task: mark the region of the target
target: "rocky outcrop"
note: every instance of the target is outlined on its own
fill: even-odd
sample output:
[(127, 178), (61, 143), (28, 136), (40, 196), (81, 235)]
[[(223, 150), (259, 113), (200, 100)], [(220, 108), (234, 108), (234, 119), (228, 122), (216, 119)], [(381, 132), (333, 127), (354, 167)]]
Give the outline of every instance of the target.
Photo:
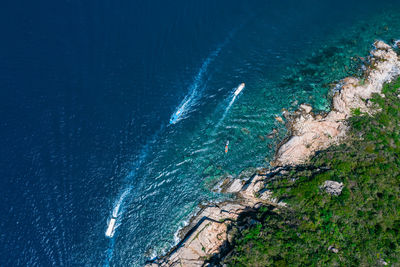
[(182, 240), (169, 254), (148, 265), (149, 266), (202, 266), (206, 260), (212, 256), (221, 252), (228, 237), (227, 231), (230, 223), (236, 221), (239, 215), (251, 208), (258, 207), (263, 204), (276, 205), (282, 205), (271, 197), (271, 192), (264, 190), (264, 184), (265, 176), (261, 174), (256, 174), (248, 180), (233, 179), (225, 184), (221, 191), (237, 195), (232, 201), (205, 206), (201, 210), (192, 220), (189, 225), (181, 231)]
[(192, 228), (194, 231), (188, 235), (175, 251), (169, 255), (169, 257), (161, 260), (158, 264), (161, 266), (202, 266), (203, 262), (212, 255), (218, 253), (227, 238), (227, 228), (229, 223), (234, 220), (245, 210), (246, 206), (236, 203), (221, 203), (223, 204), (207, 207), (200, 212), (191, 223)]
[[(369, 60), (370, 65), (365, 74), (365, 79), (345, 78), (339, 82), (337, 91), (333, 97), (331, 112), (324, 114), (313, 114), (312, 107), (306, 104), (300, 105), (298, 110), (290, 115), (287, 111), (283, 114), (288, 121), (291, 137), (279, 147), (274, 162), (270, 164), (276, 167), (270, 171), (260, 171), (248, 179), (227, 179), (222, 182), (218, 191), (235, 195), (232, 201), (205, 206), (201, 210), (181, 232), (182, 241), (165, 256), (147, 265), (150, 266), (203, 266), (204, 262), (220, 252), (228, 242), (229, 237), (228, 230), (229, 226), (237, 220), (240, 214), (249, 209), (256, 208), (263, 204), (273, 205), (277, 207), (285, 206), (285, 203), (278, 203), (276, 199), (272, 199), (272, 193), (265, 189), (265, 182), (287, 172), (285, 168), (306, 162), (316, 151), (323, 150), (336, 143), (342, 142), (348, 128), (346, 121), (352, 114), (353, 110), (358, 109), (362, 112), (372, 112), (370, 99), (374, 93), (380, 93), (384, 83), (388, 82), (400, 74), (400, 62), (398, 56), (390, 46), (381, 41), (374, 42), (375, 49), (371, 53)], [(340, 195), (343, 184), (327, 180), (321, 188), (332, 195)], [(277, 115), (275, 119), (279, 122), (284, 123), (283, 119)], [(328, 248), (336, 254), (336, 248)]]
[(305, 105), (300, 105), (300, 109), (293, 114), (286, 114), (289, 119), (289, 128), (291, 135), (288, 141), (281, 145), (276, 154), (275, 161), (271, 164), (276, 166), (283, 165), (293, 165), (303, 163), (309, 159), (316, 151), (325, 149), (332, 145), (341, 141), (345, 135), (347, 128), (346, 121), (352, 114), (353, 110), (358, 109), (362, 112), (370, 112), (371, 103), (368, 101), (374, 93), (380, 93), (384, 83), (389, 82), (400, 74), (400, 63), (399, 58), (393, 49), (388, 45), (381, 41), (374, 42), (375, 49), (371, 51), (369, 59), (370, 65), (365, 74), (365, 79), (360, 79), (352, 77), (343, 79), (339, 83), (339, 89), (333, 97), (332, 104), (332, 109), (329, 113), (322, 115), (313, 115), (311, 106)]
[(328, 180), (324, 182), (324, 183), (321, 187), (321, 189), (327, 193), (328, 193), (335, 196), (339, 196), (341, 193), (344, 185), (341, 183), (334, 181), (332, 181)]

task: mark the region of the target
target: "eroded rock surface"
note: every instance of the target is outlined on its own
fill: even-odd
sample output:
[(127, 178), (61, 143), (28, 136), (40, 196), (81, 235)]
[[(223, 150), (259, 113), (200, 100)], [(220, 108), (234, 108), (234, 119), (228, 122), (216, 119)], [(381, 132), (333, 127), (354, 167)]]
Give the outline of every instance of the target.
[(374, 93), (380, 93), (383, 85), (392, 80), (400, 74), (400, 63), (399, 58), (393, 49), (388, 45), (380, 40), (374, 43), (375, 49), (371, 51), (371, 55), (369, 58), (371, 65), (367, 70), (365, 74), (365, 79), (362, 80), (352, 77), (341, 80), (339, 91), (335, 93), (332, 103), (332, 110), (324, 116), (311, 114), (311, 107), (307, 105), (300, 105), (300, 109), (292, 115), (292, 119), (290, 124), (291, 138), (278, 149), (273, 165), (293, 165), (303, 163), (309, 159), (316, 151), (325, 149), (332, 145), (341, 141), (345, 135), (347, 128), (346, 121), (352, 114), (353, 110), (358, 109), (362, 112), (370, 112), (371, 108), (370, 104), (367, 100), (371, 98)]
[(271, 198), (271, 192), (264, 190), (264, 183), (265, 177), (261, 175), (254, 175), (251, 179), (246, 182), (239, 179), (233, 179), (222, 191), (236, 194), (236, 200), (212, 205), (205, 207), (195, 216), (186, 229), (191, 229), (192, 231), (188, 233), (179, 246), (167, 256), (148, 266), (202, 266), (205, 260), (209, 259), (213, 255), (219, 253), (228, 238), (227, 232), (229, 224), (237, 220), (238, 216), (247, 209), (255, 207), (261, 204), (267, 204), (280, 205)]

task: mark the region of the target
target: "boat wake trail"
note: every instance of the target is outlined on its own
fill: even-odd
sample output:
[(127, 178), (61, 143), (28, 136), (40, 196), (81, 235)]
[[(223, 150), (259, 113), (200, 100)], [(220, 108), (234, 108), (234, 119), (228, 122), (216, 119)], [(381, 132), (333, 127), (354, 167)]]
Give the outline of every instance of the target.
[(222, 117), (221, 118), (218, 122), (215, 128), (215, 130), (214, 132), (218, 129), (220, 125), (224, 120), (229, 111), (236, 99), (243, 89), (244, 89), (245, 85), (246, 84), (242, 83), (236, 89), (233, 94), (233, 96), (227, 107), (226, 107)]
[(175, 124), (184, 118), (184, 117), (196, 103), (201, 96), (202, 90), (204, 88), (201, 88), (205, 73), (206, 73), (209, 66), (215, 59), (218, 56), (222, 49), (228, 42), (231, 38), (233, 33), (231, 33), (227, 39), (214, 51), (208, 56), (201, 66), (200, 70), (198, 72), (189, 88), (189, 93), (185, 97), (177, 108), (172, 115), (169, 122), (171, 124)]
[(110, 262), (112, 258), (113, 254), (114, 247), (115, 245), (115, 241), (114, 239), (110, 239), (110, 244), (108, 250), (107, 248), (107, 253), (105, 261), (103, 266), (106, 267), (110, 266)]
[(151, 149), (152, 144), (154, 144), (158, 137), (163, 131), (165, 127), (163, 124), (161, 127), (152, 137), (141, 150), (140, 154), (134, 162), (132, 169), (128, 176), (126, 178), (126, 184), (120, 192), (119, 196), (114, 203), (112, 211), (111, 216), (107, 223), (107, 228), (105, 234), (106, 237), (110, 239), (110, 243), (108, 248), (104, 266), (109, 266), (113, 255), (114, 246), (115, 240), (113, 238), (117, 228), (121, 225), (120, 220), (123, 215), (124, 211), (124, 204), (127, 198), (131, 192), (133, 188), (132, 181), (136, 176), (137, 170), (139, 170), (142, 165), (146, 160)]
[(113, 254), (114, 247), (115, 241), (112, 237), (113, 237), (116, 229), (119, 225), (118, 218), (122, 213), (121, 207), (126, 197), (127, 197), (131, 190), (131, 188), (126, 188), (115, 203), (111, 219), (109, 220), (107, 229), (105, 233), (106, 236), (110, 238), (110, 244), (108, 249), (104, 266), (110, 266), (110, 262), (112, 258)]
[(111, 219), (109, 220), (107, 229), (105, 235), (108, 237), (112, 238), (115, 232), (115, 230), (118, 226), (117, 224), (117, 220), (120, 214), (122, 214), (121, 210), (120, 210), (123, 203), (128, 194), (130, 193), (131, 189), (130, 187), (126, 188), (120, 196), (116, 203), (115, 203)]
[(231, 107), (235, 101), (236, 100), (236, 96), (233, 96), (233, 97), (228, 105), (225, 110), (222, 117), (221, 118), (218, 122), (216, 126), (216, 129), (219, 128), (220, 124), (222, 123), (225, 118)]
[[(146, 162), (149, 154), (161, 133), (162, 133), (165, 127), (162, 125), (160, 130), (148, 141), (141, 151), (138, 158), (135, 161), (133, 165), (132, 170), (126, 178), (125, 184), (120, 192), (119, 196), (114, 203), (111, 215), (107, 222), (107, 228), (104, 235), (111, 240), (110, 241), (107, 251), (104, 265), (109, 266), (113, 256), (116, 230), (120, 226), (122, 218), (124, 214), (124, 206), (127, 205), (127, 199), (129, 195), (133, 194), (133, 182), (137, 175), (137, 171), (139, 171), (144, 162)], [(210, 65), (220, 53), (222, 49), (232, 37), (233, 31), (224, 42), (205, 59), (198, 72), (195, 76), (187, 94), (172, 116), (169, 123), (174, 124), (181, 120), (191, 109), (194, 106), (201, 96), (204, 78)]]

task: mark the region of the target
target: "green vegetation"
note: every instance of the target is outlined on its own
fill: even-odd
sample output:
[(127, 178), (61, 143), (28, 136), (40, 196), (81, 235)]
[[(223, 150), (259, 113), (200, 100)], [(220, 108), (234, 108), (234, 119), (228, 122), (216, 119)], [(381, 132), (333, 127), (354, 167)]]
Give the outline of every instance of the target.
[[(378, 266), (383, 265), (400, 266), (400, 100), (397, 96), (400, 90), (400, 78), (383, 88), (384, 97), (375, 94), (371, 102), (375, 103), (377, 112), (371, 116), (362, 113), (359, 109), (353, 111), (353, 116), (349, 122), (351, 127), (348, 139), (344, 144), (333, 147), (316, 155), (301, 171), (292, 171), (267, 185), (269, 189), (273, 190), (278, 198), (287, 203), (288, 207), (273, 211), (273, 207), (263, 207), (256, 214), (256, 223), (237, 232), (232, 251), (223, 261), (230, 266)], [(332, 196), (319, 188), (327, 179), (345, 183), (341, 196)]]

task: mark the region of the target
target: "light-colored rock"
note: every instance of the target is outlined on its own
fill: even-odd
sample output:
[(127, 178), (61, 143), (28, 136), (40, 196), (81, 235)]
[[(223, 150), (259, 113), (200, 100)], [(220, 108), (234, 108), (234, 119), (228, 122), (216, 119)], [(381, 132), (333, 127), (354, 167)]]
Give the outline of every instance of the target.
[(332, 100), (332, 110), (324, 116), (314, 116), (309, 113), (309, 108), (304, 106), (299, 106), (303, 112), (296, 112), (295, 117), (291, 122), (291, 131), (292, 135), (287, 142), (280, 146), (277, 152), (275, 160), (272, 164), (276, 166), (283, 165), (294, 165), (306, 162), (316, 151), (325, 149), (332, 145), (341, 142), (346, 134), (347, 128), (346, 121), (352, 114), (352, 110), (359, 108), (361, 112), (371, 113), (371, 105), (364, 100), (370, 99), (374, 93), (380, 93), (384, 83), (389, 82), (400, 75), (400, 62), (398, 57), (394, 50), (388, 45), (381, 41), (374, 42), (375, 49), (371, 51), (370, 61), (373, 66), (366, 71), (366, 78), (364, 83), (360, 83), (359, 79), (351, 77), (344, 79), (338, 83), (339, 87)]
[(264, 187), (264, 181), (263, 183), (264, 178), (262, 176), (256, 175), (255, 175), (250, 183), (240, 191), (239, 195), (244, 199), (258, 202), (259, 200), (257, 199), (255, 194), (259, 191)]
[(312, 111), (312, 107), (310, 105), (306, 104), (301, 104), (300, 107), (300, 109), (304, 110), (305, 113), (310, 113)]
[[(239, 179), (234, 179), (224, 192), (236, 193), (238, 198), (236, 201), (220, 203), (216, 205), (205, 207), (194, 217), (186, 229), (194, 229), (194, 230), (177, 249), (161, 260), (157, 264), (160, 266), (202, 266), (204, 260), (219, 252), (220, 249), (228, 238), (227, 230), (230, 223), (237, 220), (238, 216), (248, 208), (258, 207), (260, 203), (265, 203), (277, 205), (276, 201), (272, 197), (272, 192), (264, 190), (264, 177), (257, 174), (243, 186), (243, 180)], [(260, 190), (264, 191), (257, 197), (257, 196)]]
[(240, 191), (242, 189), (243, 185), (243, 181), (240, 179), (234, 179), (233, 181), (228, 187), (225, 191), (227, 193), (236, 193)]
[(282, 202), (278, 203), (278, 199), (274, 198), (273, 196), (273, 192), (269, 190), (265, 190), (257, 197), (260, 199), (267, 202), (272, 203), (276, 203), (277, 205), (281, 205), (285, 206), (286, 204)]
[(328, 180), (324, 182), (324, 183), (321, 187), (321, 189), (330, 194), (335, 196), (339, 196), (341, 193), (344, 186), (343, 183), (341, 183), (334, 181)]
[(329, 245), (328, 250), (334, 253), (338, 253), (340, 251), (338, 249), (332, 246), (330, 246)]
[(176, 251), (172, 253), (165, 259), (159, 262), (159, 266), (202, 266), (204, 260), (208, 258), (214, 254), (218, 253), (220, 248), (227, 239), (227, 227), (231, 220), (236, 220), (240, 213), (241, 213), (247, 208), (243, 205), (235, 203), (225, 203), (220, 206), (207, 207), (198, 214), (191, 223), (192, 228), (196, 226), (195, 230)]

